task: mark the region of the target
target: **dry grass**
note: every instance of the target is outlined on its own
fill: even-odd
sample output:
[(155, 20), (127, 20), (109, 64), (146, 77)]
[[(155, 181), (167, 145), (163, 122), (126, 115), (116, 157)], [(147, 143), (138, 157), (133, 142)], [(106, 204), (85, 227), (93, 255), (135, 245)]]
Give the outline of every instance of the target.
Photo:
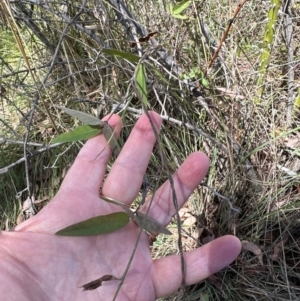
[[(260, 63), (259, 59), (270, 2), (246, 2), (233, 22), (219, 55), (205, 77), (206, 83), (202, 79), (214, 50), (205, 39), (200, 24), (199, 15), (218, 45), (231, 17), (239, 2), (221, 1), (193, 2), (182, 14), (188, 16), (187, 21), (176, 18), (169, 13), (169, 3), (165, 1), (130, 2), (126, 5), (139, 22), (150, 31), (158, 31), (156, 39), (182, 69), (181, 75), (169, 69), (156, 52), (146, 55), (148, 99), (148, 109), (155, 110), (167, 119), (164, 123), (160, 139), (170, 172), (174, 171), (189, 153), (202, 149), (211, 159), (211, 169), (205, 181), (210, 188), (201, 186), (192, 196), (186, 206), (187, 215), (182, 217), (182, 223), (192, 215), (197, 220), (183, 229), (183, 249), (190, 250), (224, 234), (234, 234), (245, 243), (245, 248), (235, 263), (212, 277), (190, 288), (188, 300), (298, 300), (300, 295), (300, 272), (299, 228), (300, 215), (299, 180), (300, 160), (299, 115), (295, 110), (290, 126), (287, 126), (286, 115), (288, 94), (287, 59), (287, 48), (284, 38), (284, 14), (279, 14), (267, 75), (264, 80), (265, 88), (260, 106), (253, 103), (258, 89), (256, 83)], [(51, 2), (51, 11), (45, 6), (35, 6), (32, 15), (36, 28), (17, 19), (15, 26), (7, 21), (2, 23), (1, 39), (8, 42), (8, 50), (0, 46), (1, 67), (0, 84), (7, 91), (1, 94), (1, 137), (22, 142), (27, 132), (29, 143), (47, 144), (55, 135), (75, 127), (76, 122), (57, 111), (52, 104), (75, 108), (101, 117), (111, 112), (114, 107), (122, 116), (125, 125), (121, 141), (125, 141), (136, 119), (136, 113), (143, 108), (133, 85), (134, 67), (122, 58), (104, 55), (100, 43), (95, 36), (109, 47), (136, 54), (135, 48), (129, 47), (132, 38), (116, 18), (108, 0), (101, 8), (89, 0), (79, 17), (68, 25), (63, 15), (74, 17), (80, 10), (81, 3), (74, 1), (68, 5)], [(39, 153), (41, 146), (28, 144), (27, 151), (31, 155), (27, 174), (32, 184), (30, 190), (37, 200), (48, 200), (55, 194), (62, 179), (61, 173), (74, 159), (81, 145), (76, 143)], [(0, 184), (2, 228), (12, 227), (17, 221), (18, 211), (27, 197), (24, 162), (1, 174)], [(299, 8), (299, 4), (291, 3), (294, 44), (294, 88), (299, 87)], [(1, 169), (23, 157), (24, 146), (7, 141), (0, 147)], [(162, 149), (156, 147), (147, 174), (151, 187), (155, 187), (168, 176), (168, 172), (161, 173), (160, 153)], [(175, 230), (173, 238), (160, 237), (153, 247), (153, 256), (157, 257), (178, 252)], [(21, 56), (16, 44), (10, 38), (12, 29), (18, 30), (35, 78), (25, 70), (29, 67)], [(24, 6), (12, 4), (19, 17), (33, 9), (23, 0)], [(142, 44), (143, 51), (150, 53), (154, 45)], [(31, 122), (29, 118), (35, 101), (36, 108)], [(75, 23), (88, 29), (93, 31), (83, 32)], [(176, 296), (171, 296), (163, 300), (176, 300)], [(3, 4), (0, 12), (5, 14)]]

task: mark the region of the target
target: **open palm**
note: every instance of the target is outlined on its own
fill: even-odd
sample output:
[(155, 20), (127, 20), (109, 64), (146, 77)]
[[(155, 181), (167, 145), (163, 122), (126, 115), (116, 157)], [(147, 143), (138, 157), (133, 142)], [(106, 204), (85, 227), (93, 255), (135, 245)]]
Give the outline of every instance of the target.
[[(118, 280), (105, 281), (98, 289), (83, 292), (80, 286), (105, 275), (112, 275), (117, 278), (122, 277), (133, 251), (141, 228), (131, 221), (126, 227), (110, 234), (90, 237), (60, 237), (52, 234), (65, 227), (95, 216), (121, 211), (120, 207), (99, 199), (100, 186), (104, 195), (130, 205), (136, 197), (141, 186), (155, 140), (155, 136), (147, 116), (141, 116), (102, 186), (111, 152), (104, 137), (101, 135), (89, 140), (82, 149), (66, 177), (58, 193), (51, 202), (35, 216), (20, 225), (12, 232), (1, 232), (0, 240), (0, 294), (10, 301), (17, 300), (48, 300), (82, 301), (87, 300), (112, 300), (119, 284)], [(182, 278), (180, 258), (177, 254), (152, 261), (147, 234), (143, 232), (141, 236), (129, 270), (116, 300), (153, 300), (173, 292), (180, 287)], [(241, 248), (239, 240), (231, 236), (224, 236), (200, 248), (185, 254), (186, 273), (184, 282), (188, 285), (200, 281), (231, 263), (239, 253)], [(173, 176), (178, 205), (181, 207), (206, 174), (209, 164), (207, 157), (200, 153), (192, 153)], [(166, 181), (156, 192), (149, 211), (149, 216), (163, 225), (167, 225), (175, 213), (170, 182)], [(110, 124), (119, 133), (121, 129), (121, 120), (116, 114), (109, 119)], [(157, 114), (150, 112), (150, 117), (159, 130), (161, 120)], [(147, 202), (141, 210), (145, 212), (149, 206)]]

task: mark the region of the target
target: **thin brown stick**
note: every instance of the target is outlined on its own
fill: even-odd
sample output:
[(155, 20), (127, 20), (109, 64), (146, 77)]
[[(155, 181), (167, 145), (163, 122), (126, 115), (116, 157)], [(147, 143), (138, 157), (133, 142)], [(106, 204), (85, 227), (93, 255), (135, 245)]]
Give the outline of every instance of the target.
[(166, 156), (159, 138), (159, 134), (146, 108), (144, 106), (144, 112), (148, 118), (152, 128), (153, 132), (154, 132), (160, 153), (162, 165), (167, 171), (168, 173), (168, 178), (171, 187), (173, 204), (176, 212), (175, 215), (177, 219), (178, 240), (177, 243), (179, 251), (181, 267), (181, 272), (182, 276), (180, 289), (182, 298), (182, 300), (185, 300), (186, 293), (185, 290), (186, 283), (185, 282), (186, 270), (186, 266), (184, 256), (182, 237), (181, 225), (179, 213), (179, 208), (177, 199), (177, 195), (175, 190), (174, 181), (168, 165)]
[(210, 68), (217, 57), (220, 50), (228, 35), (230, 29), (234, 21), (244, 5), (248, 0), (244, 0), (240, 3), (239, 3), (234, 12), (233, 16), (229, 21), (227, 26), (224, 32), (220, 42), (211, 59), (208, 64), (208, 66), (204, 73), (205, 74), (207, 74), (209, 68)]

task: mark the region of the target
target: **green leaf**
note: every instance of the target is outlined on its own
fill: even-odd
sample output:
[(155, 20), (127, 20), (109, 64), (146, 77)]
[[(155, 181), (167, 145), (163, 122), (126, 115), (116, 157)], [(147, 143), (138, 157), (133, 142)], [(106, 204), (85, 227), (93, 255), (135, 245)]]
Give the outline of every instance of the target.
[(150, 233), (154, 235), (159, 235), (157, 234), (162, 233), (168, 235), (172, 235), (172, 231), (171, 233), (168, 229), (145, 214), (139, 211), (137, 211), (135, 215), (135, 219), (134, 220), (141, 228)]
[(115, 49), (103, 49), (102, 52), (108, 55), (110, 55), (120, 57), (125, 59), (133, 63), (135, 63), (139, 62), (140, 58), (137, 56), (133, 54), (125, 52)]
[(90, 125), (104, 125), (104, 122), (96, 117), (93, 116), (80, 111), (75, 110), (63, 107), (57, 105), (53, 105), (56, 107), (62, 110), (66, 113), (73, 117), (74, 117), (80, 120), (82, 123)]
[(154, 235), (159, 235), (157, 234), (162, 233), (168, 235), (172, 235), (172, 232), (171, 232), (165, 227), (159, 223), (152, 219), (147, 215), (139, 211), (134, 212), (129, 209), (126, 204), (123, 203), (114, 199), (101, 195), (101, 199), (102, 199), (110, 203), (112, 203), (121, 206), (132, 220), (136, 222), (139, 226), (139, 227), (148, 232)]
[(103, 129), (99, 126), (95, 126), (84, 125), (76, 127), (73, 131), (65, 133), (64, 133), (54, 138), (51, 142), (51, 144), (58, 143), (62, 143), (71, 142), (75, 141), (86, 140), (95, 136), (99, 134), (102, 130)]
[(175, 15), (178, 15), (184, 10), (190, 6), (191, 2), (191, 0), (184, 0), (182, 1), (173, 7), (172, 10), (171, 14), (175, 17), (178, 17)]
[(138, 64), (136, 68), (136, 85), (138, 90), (141, 97), (141, 99), (144, 105), (147, 106), (147, 97), (146, 78), (146, 72), (144, 64), (140, 63), (142, 64)]
[(107, 123), (105, 123), (103, 129), (103, 134), (105, 138), (109, 144), (113, 152), (116, 157), (119, 155), (121, 149), (117, 141), (117, 140), (114, 135), (114, 131), (111, 126)]
[(201, 84), (206, 88), (208, 89), (210, 86), (208, 80), (203, 77), (201, 80)]
[(111, 214), (100, 216), (95, 217), (78, 223), (74, 224), (59, 231), (54, 234), (62, 236), (89, 236), (105, 234), (113, 232), (118, 230), (126, 226), (129, 221), (129, 216), (124, 212), (117, 212)]

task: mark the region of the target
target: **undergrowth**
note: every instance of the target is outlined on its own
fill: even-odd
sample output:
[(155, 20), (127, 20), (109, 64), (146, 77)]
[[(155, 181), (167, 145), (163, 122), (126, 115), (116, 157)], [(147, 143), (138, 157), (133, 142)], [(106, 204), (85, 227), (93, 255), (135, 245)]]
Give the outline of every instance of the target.
[[(277, 19), (267, 19), (273, 1), (254, 2), (248, 1), (182, 1), (190, 5), (176, 16), (174, 9), (179, 2), (173, 1), (173, 12), (167, 1), (127, 1), (126, 6), (133, 15), (129, 18), (132, 26), (122, 24), (113, 8), (114, 1), (87, 1), (83, 8), (80, 1), (47, 3), (26, 1), (10, 3), (13, 9), (10, 14), (5, 1), (1, 1), (1, 14), (0, 79), (1, 95), (0, 196), (1, 228), (7, 230), (28, 217), (24, 203), (30, 194), (35, 197), (37, 212), (55, 195), (68, 168), (83, 144), (75, 143), (50, 149), (46, 147), (54, 137), (75, 127), (77, 122), (54, 108), (54, 104), (80, 110), (99, 117), (115, 112), (122, 116), (124, 128), (120, 138), (121, 144), (125, 142), (132, 127), (144, 108), (136, 92), (133, 81), (134, 68), (132, 63), (119, 56), (110, 56), (103, 53), (103, 48), (115, 49), (132, 54), (139, 55), (136, 47), (130, 47), (135, 40), (152, 32), (157, 32), (153, 38), (140, 45), (147, 73), (147, 110), (157, 111), (164, 120), (160, 141), (170, 172), (174, 172), (189, 153), (200, 150), (210, 157), (211, 167), (204, 184), (195, 191), (180, 214), (181, 220), (175, 220), (171, 226), (173, 237), (159, 236), (152, 247), (153, 258), (178, 253), (176, 222), (183, 224), (183, 249), (189, 251), (225, 234), (235, 234), (243, 243), (243, 251), (232, 265), (198, 284), (188, 288), (187, 300), (298, 300), (300, 295), (300, 255), (299, 246), (300, 214), (299, 181), (300, 159), (299, 112), (292, 107), (291, 114), (287, 113), (299, 90), (300, 9), (297, 2), (282, 2)], [(161, 169), (160, 149), (156, 146), (147, 173), (150, 187), (155, 188), (170, 175)], [(286, 17), (290, 11), (293, 44), (286, 40)], [(12, 37), (18, 36), (26, 51), (29, 66)], [(269, 31), (272, 27), (272, 36), (267, 46), (265, 42)], [(268, 62), (264, 61), (261, 50), (268, 51)], [(210, 62), (219, 45), (222, 46), (215, 60)], [(176, 294), (161, 300), (177, 300)], [(30, 179), (28, 188), (26, 177)]]

